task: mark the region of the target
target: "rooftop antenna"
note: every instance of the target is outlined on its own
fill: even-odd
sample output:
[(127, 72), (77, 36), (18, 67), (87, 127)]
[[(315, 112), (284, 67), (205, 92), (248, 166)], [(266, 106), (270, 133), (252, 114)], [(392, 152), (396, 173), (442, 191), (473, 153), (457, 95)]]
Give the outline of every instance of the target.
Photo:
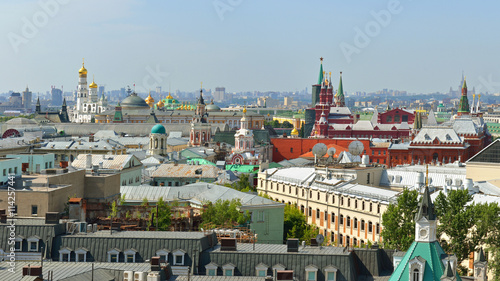
[(333, 157), (336, 151), (337, 150), (333, 147), (329, 148), (328, 147), (327, 153), (329, 156), (327, 160), (327, 162), (332, 163), (333, 161)]

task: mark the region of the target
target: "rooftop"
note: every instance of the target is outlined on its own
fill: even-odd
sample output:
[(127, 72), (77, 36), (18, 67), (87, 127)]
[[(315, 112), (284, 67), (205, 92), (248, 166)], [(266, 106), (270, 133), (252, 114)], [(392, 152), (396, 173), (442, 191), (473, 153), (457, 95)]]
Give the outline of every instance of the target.
[(220, 251), (221, 246), (217, 245), (210, 251), (217, 252), (229, 253), (233, 252), (242, 253), (272, 254), (307, 255), (342, 255), (346, 256), (351, 253), (347, 251), (344, 251), (344, 247), (323, 246), (323, 247), (307, 246), (305, 247), (299, 246), (299, 252), (287, 252), (287, 245), (283, 244), (255, 244), (255, 250), (253, 249), (254, 245), (249, 243), (237, 243), (237, 251)]

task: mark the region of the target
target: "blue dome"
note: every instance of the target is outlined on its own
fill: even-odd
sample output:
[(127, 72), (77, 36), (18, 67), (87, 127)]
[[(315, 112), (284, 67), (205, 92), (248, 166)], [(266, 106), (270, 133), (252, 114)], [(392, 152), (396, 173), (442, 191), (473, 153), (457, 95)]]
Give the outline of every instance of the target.
[(151, 130), (151, 134), (166, 134), (166, 130), (164, 126), (160, 124), (156, 124), (158, 125), (153, 126)]

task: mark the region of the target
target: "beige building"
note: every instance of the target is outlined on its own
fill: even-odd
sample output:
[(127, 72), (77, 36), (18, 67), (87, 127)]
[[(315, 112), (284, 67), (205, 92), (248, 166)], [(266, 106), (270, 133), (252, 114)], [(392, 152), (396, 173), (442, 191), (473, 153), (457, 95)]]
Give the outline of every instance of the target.
[[(108, 203), (119, 198), (120, 194), (120, 178), (119, 174), (107, 175), (96, 175), (86, 174), (85, 170), (79, 170), (71, 172), (61, 169), (49, 169), (47, 174), (37, 174), (15, 179), (20, 182), (16, 183), (14, 208), (18, 217), (45, 217), (46, 212), (64, 212), (69, 198), (82, 198), (86, 199), (86, 203), (84, 207), (87, 215), (92, 215), (96, 212), (109, 209), (107, 206)], [(0, 189), (0, 209), (4, 209), (9, 210), (9, 190), (5, 189)]]
[(372, 184), (378, 184), (383, 169), (376, 167), (371, 167), (351, 169), (339, 169), (304, 167), (292, 167), (294, 168), (271, 169), (259, 173), (257, 190), (268, 195), (274, 200), (284, 203), (296, 205), (306, 216), (309, 223), (318, 226), (321, 233), (327, 237), (329, 242), (333, 244), (350, 246), (366, 244), (370, 241), (379, 243), (381, 230), (382, 216), (390, 202), (395, 200), (398, 192), (390, 189), (380, 188), (364, 185), (368, 182)]

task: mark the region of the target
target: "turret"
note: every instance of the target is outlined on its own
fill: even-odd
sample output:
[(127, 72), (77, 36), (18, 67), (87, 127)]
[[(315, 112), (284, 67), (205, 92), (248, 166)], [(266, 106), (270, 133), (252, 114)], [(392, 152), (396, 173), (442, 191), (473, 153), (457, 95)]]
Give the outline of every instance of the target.
[(462, 90), (462, 95), (460, 100), (459, 107), (457, 112), (458, 116), (464, 115), (468, 115), (470, 112), (468, 99), (467, 94), (467, 89), (466, 80), (464, 77), (463, 81)]
[(429, 191), (428, 186), (425, 186), (424, 192), (422, 195), (421, 200), (419, 204), (419, 209), (416, 215), (415, 219), (416, 225), (415, 232), (415, 240), (418, 242), (425, 242), (429, 243), (437, 240), (436, 235), (436, 216), (434, 210), (434, 205), (431, 200)]
[(337, 107), (345, 107), (345, 100), (343, 87), (342, 78), (342, 72), (340, 72), (340, 77), (338, 91), (337, 89), (337, 93), (335, 96), (335, 103)]

